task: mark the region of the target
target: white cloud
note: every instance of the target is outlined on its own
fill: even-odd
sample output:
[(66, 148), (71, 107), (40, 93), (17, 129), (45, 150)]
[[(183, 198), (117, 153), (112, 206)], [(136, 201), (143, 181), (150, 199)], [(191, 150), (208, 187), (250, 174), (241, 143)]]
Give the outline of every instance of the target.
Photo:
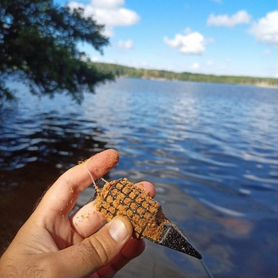
[(200, 68), (200, 64), (195, 62), (195, 63), (192, 64), (191, 67), (193, 70), (196, 70)]
[(164, 38), (164, 42), (170, 47), (178, 49), (181, 53), (186, 54), (193, 54), (197, 55), (201, 54), (205, 51), (208, 41), (201, 33), (197, 32), (192, 32), (188, 29), (186, 34), (176, 34), (175, 38), (171, 39), (170, 39), (166, 37)]
[(250, 31), (256, 38), (259, 41), (267, 43), (276, 44), (278, 43), (278, 11), (274, 11), (266, 14), (266, 16), (260, 19), (256, 22), (253, 25), (250, 30)]
[(230, 16), (226, 15), (227, 14), (221, 15), (215, 15), (213, 14), (209, 15), (209, 17), (207, 23), (209, 26), (226, 27), (233, 27), (237, 25), (243, 24), (247, 24), (251, 21), (251, 17), (246, 11), (242, 10)]
[(124, 5), (125, 0), (96, 0), (92, 1), (94, 6), (96, 6), (102, 8), (109, 9)]
[(91, 0), (90, 4), (84, 4), (77, 2), (71, 1), (68, 6), (72, 10), (78, 8), (84, 8), (84, 17), (91, 17), (96, 20), (100, 24), (105, 25), (105, 35), (109, 36), (113, 36), (113, 30), (115, 27), (124, 26), (124, 27), (133, 25), (137, 23), (140, 19), (139, 15), (134, 11), (124, 8), (125, 0)]
[(119, 41), (118, 43), (118, 47), (124, 49), (128, 50), (134, 48), (134, 44), (132, 40), (127, 40), (125, 41)]

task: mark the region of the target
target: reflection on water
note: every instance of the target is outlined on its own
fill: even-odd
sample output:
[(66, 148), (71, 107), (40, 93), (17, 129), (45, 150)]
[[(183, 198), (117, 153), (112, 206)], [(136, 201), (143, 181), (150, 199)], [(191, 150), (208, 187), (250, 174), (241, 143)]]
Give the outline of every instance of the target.
[[(0, 163), (1, 191), (0, 208), (3, 212), (1, 224), (3, 235), (0, 242), (2, 250), (32, 209), (37, 199), (45, 189), (60, 173), (93, 153), (111, 147), (118, 149), (122, 157), (120, 165), (110, 173), (110, 179), (126, 176), (135, 181), (149, 180), (157, 184), (158, 198), (168, 216), (185, 231), (205, 257), (208, 267), (215, 276), (274, 276), (277, 271), (277, 190), (277, 94), (274, 90), (250, 87), (176, 82), (121, 79), (116, 82), (99, 87), (95, 95), (87, 94), (84, 102), (80, 107), (65, 96), (58, 96), (51, 100), (32, 97), (22, 88), (20, 99), (16, 107), (8, 107), (0, 112)], [(148, 243), (148, 250), (117, 276), (122, 277), (133, 275), (140, 276), (182, 276), (189, 274), (196, 276), (205, 276), (202, 268), (197, 261), (176, 252)], [(92, 192), (82, 195), (81, 203), (90, 198)], [(11, 201), (20, 200), (14, 205)]]

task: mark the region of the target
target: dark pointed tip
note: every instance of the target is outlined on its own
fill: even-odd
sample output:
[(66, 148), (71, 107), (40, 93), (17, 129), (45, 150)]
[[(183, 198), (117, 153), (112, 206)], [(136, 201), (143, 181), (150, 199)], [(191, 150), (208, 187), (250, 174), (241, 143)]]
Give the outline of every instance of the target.
[(202, 259), (202, 255), (191, 245), (186, 237), (180, 232), (176, 226), (172, 225), (167, 225), (165, 231), (164, 235), (162, 239), (159, 243), (160, 244), (172, 249), (179, 251), (199, 259)]
[(194, 254), (191, 255), (201, 260), (202, 259), (202, 255), (195, 249), (193, 247), (194, 251)]

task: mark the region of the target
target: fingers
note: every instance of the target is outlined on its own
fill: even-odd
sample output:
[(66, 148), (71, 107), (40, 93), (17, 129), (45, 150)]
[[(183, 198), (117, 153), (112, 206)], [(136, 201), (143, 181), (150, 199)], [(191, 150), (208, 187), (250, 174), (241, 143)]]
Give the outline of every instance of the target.
[(109, 172), (112, 168), (116, 166), (119, 160), (119, 153), (114, 150), (107, 150), (102, 152), (95, 155), (82, 164), (76, 166), (70, 169), (61, 176), (58, 179), (50, 188), (46, 193), (38, 207), (38, 208), (45, 212), (45, 214), (49, 216), (50, 211), (53, 212), (67, 214), (74, 206), (80, 192), (84, 191), (92, 182), (91, 175), (95, 181), (100, 178)]
[(52, 275), (56, 277), (82, 277), (98, 270), (102, 267), (110, 263), (121, 250), (131, 237), (133, 229), (127, 218), (121, 217), (117, 217), (101, 228), (98, 232), (82, 241), (80, 244), (72, 246), (58, 252), (52, 257), (55, 261), (56, 266), (55, 271)]
[(82, 236), (83, 238), (87, 237), (91, 235), (97, 231), (104, 225), (106, 224), (106, 221), (102, 214), (96, 210), (95, 203), (95, 201), (89, 203), (84, 206), (75, 214), (71, 220), (72, 224), (72, 225), (78, 234)]
[(134, 184), (143, 190), (153, 198), (155, 197), (156, 193), (155, 187), (154, 184), (151, 183), (147, 181), (144, 181)]
[[(95, 207), (95, 202), (93, 201), (82, 207), (73, 217), (71, 221), (72, 221), (72, 226), (74, 227), (78, 234), (85, 238), (93, 234), (94, 233), (103, 226), (106, 222), (105, 218), (102, 215), (102, 214), (97, 211)], [(154, 185), (152, 183), (145, 181), (142, 182), (134, 184), (139, 187), (152, 197), (154, 197), (156, 193)]]
[(144, 250), (145, 248), (145, 244), (144, 240), (140, 239), (131, 238), (121, 251), (121, 257), (127, 260), (133, 259), (134, 258), (141, 254)]
[(143, 252), (145, 248), (145, 244), (143, 240), (139, 240), (132, 238), (131, 238), (123, 248), (119, 254), (113, 259), (111, 263), (104, 267), (100, 270), (97, 273), (99, 277), (111, 277), (113, 276), (130, 261), (138, 256)]

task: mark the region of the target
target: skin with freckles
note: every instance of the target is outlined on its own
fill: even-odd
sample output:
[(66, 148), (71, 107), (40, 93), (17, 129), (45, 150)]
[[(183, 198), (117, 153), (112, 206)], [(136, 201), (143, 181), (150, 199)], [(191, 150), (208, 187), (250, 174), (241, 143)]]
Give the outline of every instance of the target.
[[(118, 217), (107, 223), (101, 214), (96, 211), (94, 202), (88, 203), (77, 212), (73, 217), (69, 217), (70, 213), (74, 207), (80, 193), (92, 183), (91, 176), (96, 180), (108, 173), (119, 161), (119, 153), (113, 150), (106, 150), (92, 157), (86, 161), (86, 166), (78, 165), (65, 172), (47, 191), (36, 209), (19, 231), (7, 250), (0, 259), (0, 277), (7, 277), (107, 277), (111, 277), (128, 262), (142, 253), (144, 249), (144, 241), (132, 238), (133, 229), (127, 218)], [(154, 197), (155, 193), (154, 186), (148, 182), (140, 182), (138, 186)], [(91, 175), (87, 174), (89, 169)]]

